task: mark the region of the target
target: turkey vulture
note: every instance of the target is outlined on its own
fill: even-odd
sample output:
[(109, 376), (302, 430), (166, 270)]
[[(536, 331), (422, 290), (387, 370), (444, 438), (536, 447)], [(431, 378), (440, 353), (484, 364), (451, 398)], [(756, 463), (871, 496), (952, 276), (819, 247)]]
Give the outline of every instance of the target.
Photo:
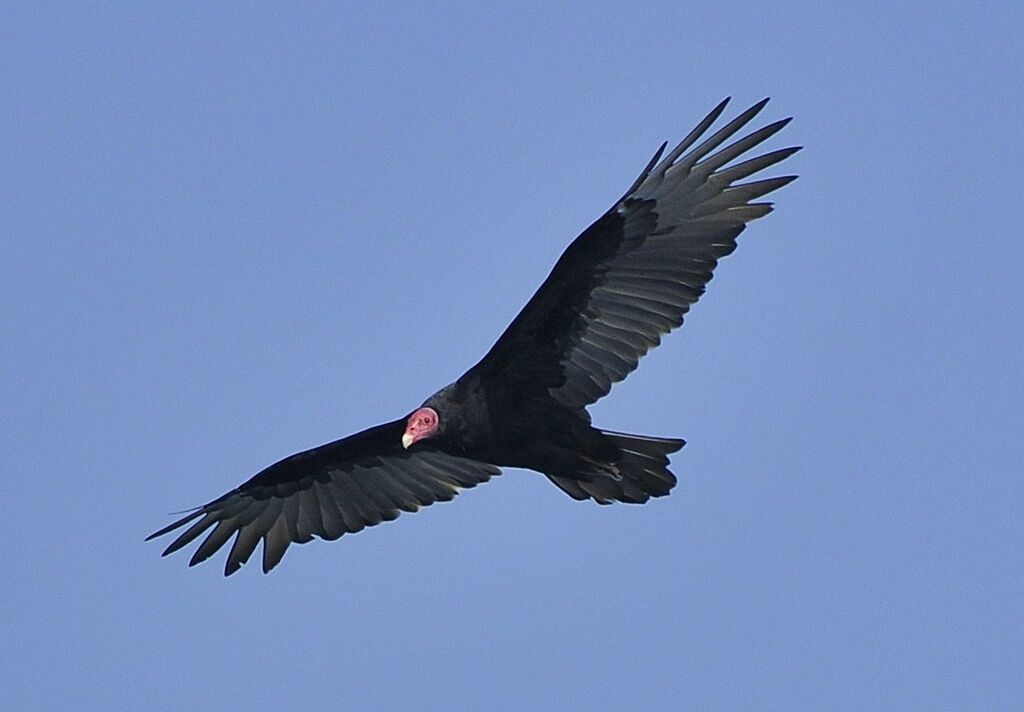
[(192, 524), (163, 551), (165, 556), (206, 535), (189, 562), (191, 566), (206, 560), (233, 537), (224, 572), (229, 576), (246, 563), (262, 539), (262, 567), (265, 574), (277, 565), (291, 543), (305, 543), (316, 537), (330, 541), (452, 497), (499, 474), (499, 466), (537, 470), (575, 500), (640, 503), (668, 494), (676, 483), (667, 458), (686, 443), (681, 439), (633, 435), (594, 428), (586, 410), (636, 367), (639, 359), (676, 327), (703, 292), (719, 259), (731, 253), (747, 223), (772, 211), (771, 202), (752, 202), (796, 179), (788, 176), (736, 183), (795, 154), (799, 147), (781, 149), (732, 163), (783, 128), (791, 119), (779, 120), (722, 147), (764, 108), (765, 98), (704, 139), (729, 102), (722, 101), (666, 156), (664, 143), (625, 194), (568, 247), (540, 288), (480, 362), (403, 418), (286, 458), (264, 469), (245, 483), (149, 536), (156, 538)]

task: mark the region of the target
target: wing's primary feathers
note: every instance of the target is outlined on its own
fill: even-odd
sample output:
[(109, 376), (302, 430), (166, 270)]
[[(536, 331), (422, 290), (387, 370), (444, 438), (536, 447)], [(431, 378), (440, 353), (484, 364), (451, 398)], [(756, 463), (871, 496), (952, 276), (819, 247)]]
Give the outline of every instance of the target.
[(164, 535), (194, 522), (165, 549), (165, 556), (206, 535), (189, 562), (190, 567), (207, 559), (235, 536), (225, 567), (225, 576), (235, 572), (249, 559), (259, 543), (263, 540), (263, 572), (267, 572), (277, 565), (291, 543), (306, 543), (316, 537), (329, 541), (397, 517), (401, 511), (414, 512), (435, 502), (452, 500), (461, 489), (473, 487), (500, 473), (498, 467), (449, 455), (425, 446), (408, 452), (400, 447), (405, 420), (398, 420), (323, 446), (291, 456), (263, 470), (246, 483), (149, 536), (147, 540)]
[(790, 119), (779, 120), (720, 148), (761, 111), (768, 99), (759, 102), (698, 144), (726, 107), (728, 98), (708, 114), (660, 163), (664, 144), (627, 193), (568, 247), (544, 283), (477, 367), (488, 378), (521, 392), (535, 392), (539, 387), (570, 408), (583, 408), (607, 394), (612, 386), (635, 369), (641, 356), (660, 343), (661, 336), (682, 324), (684, 316), (702, 294), (720, 258), (732, 252), (746, 223), (772, 211), (771, 203), (752, 202), (794, 180), (796, 175), (736, 183), (791, 156), (799, 147), (776, 150), (733, 165), (728, 164), (781, 130)]

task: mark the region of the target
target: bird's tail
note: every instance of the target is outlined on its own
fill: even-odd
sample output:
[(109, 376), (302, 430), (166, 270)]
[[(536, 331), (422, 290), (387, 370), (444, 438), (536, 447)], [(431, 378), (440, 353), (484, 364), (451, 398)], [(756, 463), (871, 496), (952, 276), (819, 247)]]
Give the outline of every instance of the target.
[(600, 431), (619, 451), (619, 458), (611, 465), (602, 465), (588, 478), (576, 478), (548, 475), (554, 484), (577, 500), (593, 499), (600, 504), (609, 504), (615, 501), (630, 503), (646, 503), (650, 498), (667, 495), (677, 482), (675, 475), (668, 469), (669, 461), (668, 455), (681, 449), (685, 444), (685, 440), (634, 435), (608, 431)]

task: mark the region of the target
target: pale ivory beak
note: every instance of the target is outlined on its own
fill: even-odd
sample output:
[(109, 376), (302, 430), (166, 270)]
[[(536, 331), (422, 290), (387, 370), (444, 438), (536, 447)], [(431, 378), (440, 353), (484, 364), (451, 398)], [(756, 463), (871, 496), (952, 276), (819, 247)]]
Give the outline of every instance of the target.
[(402, 435), (402, 444), (404, 449), (408, 449), (412, 445), (414, 441), (414, 436), (407, 432)]

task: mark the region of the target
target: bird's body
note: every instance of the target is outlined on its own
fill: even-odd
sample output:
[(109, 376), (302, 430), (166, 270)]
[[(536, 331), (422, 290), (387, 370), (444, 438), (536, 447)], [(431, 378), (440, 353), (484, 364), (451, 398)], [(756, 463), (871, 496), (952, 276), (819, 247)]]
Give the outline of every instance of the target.
[[(594, 498), (603, 504), (612, 501), (644, 502), (652, 495), (667, 494), (676, 480), (666, 468), (668, 461), (659, 457), (683, 446), (682, 439), (641, 438), (632, 446), (660, 461), (656, 472), (628, 469), (621, 450), (622, 438), (636, 437), (616, 433), (611, 435), (592, 426), (586, 410), (572, 408), (540, 392), (533, 394), (510, 390), (475, 368), (430, 398), (422, 405), (446, 415), (447, 428), (434, 438), (434, 446), (448, 453), (503, 467), (523, 468), (543, 473), (557, 483), (588, 483), (583, 487), (596, 487)], [(643, 479), (646, 486), (639, 489), (630, 486), (631, 479)], [(571, 487), (568, 492), (576, 497), (577, 487)]]
[(746, 223), (770, 212), (771, 204), (750, 202), (792, 181), (795, 176), (735, 183), (790, 156), (797, 148), (781, 149), (737, 163), (731, 162), (780, 130), (789, 119), (773, 123), (719, 149), (762, 109), (767, 99), (749, 109), (707, 138), (702, 138), (725, 108), (723, 101), (660, 162), (663, 146), (623, 197), (569, 246), (547, 279), (482, 360), (405, 417), (279, 461), (235, 489), (150, 536), (160, 536), (192, 523), (163, 553), (168, 554), (205, 535), (190, 563), (202, 562), (234, 537), (224, 573), (240, 569), (262, 540), (264, 572), (276, 566), (291, 542), (304, 543), (315, 537), (331, 540), (453, 496), (500, 473), (500, 466), (539, 471), (573, 498), (640, 503), (668, 493), (676, 483), (667, 456), (685, 445), (682, 439), (629, 435), (595, 428), (586, 409), (635, 368), (639, 359), (677, 325), (701, 295), (719, 259), (733, 251)]

